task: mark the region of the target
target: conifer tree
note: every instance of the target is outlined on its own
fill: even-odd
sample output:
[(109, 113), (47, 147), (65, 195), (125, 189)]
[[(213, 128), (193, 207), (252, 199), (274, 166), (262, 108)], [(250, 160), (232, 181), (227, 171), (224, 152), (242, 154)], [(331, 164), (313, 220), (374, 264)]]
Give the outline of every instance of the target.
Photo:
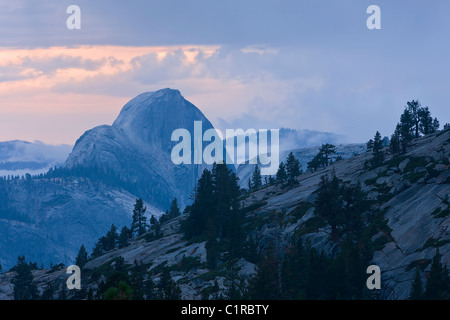
[(410, 111), (406, 108), (401, 116), (399, 125), (400, 141), (402, 152), (406, 152), (406, 149), (415, 136), (414, 131), (415, 121), (413, 118), (413, 116)]
[(300, 171), (301, 166), (299, 161), (295, 158), (294, 153), (290, 152), (287, 159), (286, 164), (286, 168), (288, 180), (290, 185), (294, 184), (296, 177), (298, 177), (301, 173), (301, 169)]
[(115, 248), (118, 241), (119, 236), (117, 232), (117, 227), (113, 224), (112, 224), (110, 229), (106, 234), (104, 238), (104, 247), (105, 251), (109, 251), (114, 249)]
[(187, 209), (188, 215), (184, 230), (187, 239), (204, 234), (207, 224), (208, 219), (212, 216), (216, 208), (216, 202), (213, 187), (213, 180), (211, 172), (207, 169), (205, 169), (197, 183), (197, 187), (195, 191), (193, 204)]
[(165, 300), (180, 300), (181, 298), (181, 290), (178, 285), (174, 282), (170, 275), (170, 272), (168, 268), (164, 268), (158, 286), (159, 291), (158, 294), (160, 299)]
[(318, 153), (312, 160), (308, 162), (308, 169), (312, 171), (314, 171), (320, 168), (326, 167), (332, 162), (331, 155), (337, 152), (334, 145), (330, 144), (326, 143), (328, 144), (322, 144), (321, 148), (320, 148)]
[(11, 282), (14, 286), (14, 300), (32, 300), (38, 298), (38, 292), (36, 284), (33, 282), (34, 278), (32, 274), (32, 270), (31, 265), (26, 262), (25, 256), (19, 256), (16, 266), (14, 267), (15, 275)]
[(396, 128), (390, 139), (390, 143), (389, 147), (391, 152), (394, 156), (401, 152), (400, 135), (400, 124), (397, 124)]
[(120, 281), (117, 287), (110, 287), (104, 294), (104, 299), (107, 300), (131, 300), (131, 299), (133, 295), (133, 289), (124, 281)]
[(322, 144), (322, 145), (319, 151), (319, 154), (322, 154), (324, 165), (325, 163), (325, 167), (329, 165), (330, 163), (330, 159), (332, 154), (336, 153), (336, 148), (334, 145), (326, 143), (327, 144)]
[(271, 300), (280, 299), (280, 289), (278, 276), (278, 267), (276, 264), (274, 259), (269, 255), (269, 257), (264, 257), (261, 261), (257, 266), (256, 274), (251, 278), (249, 286), (249, 294), (251, 299), (256, 300)]
[(418, 116), (420, 121), (419, 124), (419, 132), (425, 135), (429, 134), (434, 132), (433, 121), (433, 117), (432, 119), (431, 114), (428, 107), (424, 107), (426, 108), (421, 108), (418, 112)]
[(130, 285), (133, 289), (133, 299), (138, 300), (143, 300), (144, 298), (144, 279), (145, 267), (142, 263), (138, 263), (135, 259), (134, 264), (134, 265), (132, 269), (132, 273), (130, 281)]
[(86, 263), (88, 259), (88, 254), (84, 245), (85, 244), (82, 244), (79, 250), (78, 254), (76, 258), (76, 262), (75, 263), (78, 267), (83, 268), (83, 267)]
[(262, 179), (260, 170), (258, 166), (259, 165), (256, 165), (252, 175), (252, 190), (257, 190), (261, 188), (262, 186)]
[(326, 175), (322, 176), (319, 186), (319, 192), (316, 201), (316, 213), (323, 218), (330, 224), (332, 232), (332, 237), (333, 241), (337, 242), (337, 230), (338, 226), (342, 225), (344, 220), (343, 205), (342, 199), (340, 195), (340, 190), (339, 181), (334, 172), (333, 171), (331, 179)]
[(145, 216), (146, 208), (142, 199), (143, 198), (138, 198), (140, 199), (136, 199), (136, 200), (133, 211), (132, 222), (131, 228), (133, 235), (137, 234), (139, 236), (145, 233), (146, 227), (146, 218)]
[(424, 295), (426, 299), (435, 300), (445, 300), (450, 299), (450, 280), (448, 271), (447, 267), (442, 265), (441, 260), (441, 255), (438, 249), (437, 249), (432, 261), (431, 269), (428, 278), (426, 282), (425, 294)]
[[(127, 247), (132, 236), (131, 230), (126, 226), (124, 226), (121, 230), (120, 234), (118, 238), (118, 247), (121, 248)], [(152, 217), (154, 217), (153, 215)]]
[(286, 168), (283, 162), (280, 162), (278, 170), (276, 174), (276, 180), (282, 183), (283, 186), (283, 182), (287, 179), (287, 175)]
[(377, 167), (381, 165), (384, 161), (384, 154), (382, 149), (383, 147), (383, 142), (381, 138), (381, 134), (377, 131), (374, 138), (373, 147), (373, 152), (372, 165), (373, 167)]
[(422, 282), (420, 275), (420, 271), (419, 268), (416, 268), (415, 276), (413, 282), (411, 290), (409, 297), (409, 300), (423, 300), (424, 298), (424, 294)]
[(407, 106), (406, 110), (408, 111), (409, 117), (409, 126), (410, 126), (412, 130), (412, 134), (414, 138), (418, 138), (419, 136), (420, 113), (421, 107), (420, 102), (417, 100), (412, 100), (411, 102), (407, 102)]
[(155, 298), (155, 284), (152, 279), (150, 274), (144, 282), (143, 286), (145, 300), (154, 300)]
[(180, 216), (181, 214), (180, 209), (179, 207), (177, 198), (174, 198), (171, 203), (170, 210), (169, 209), (169, 214), (170, 218), (174, 218)]
[(433, 121), (432, 129), (430, 133), (433, 133), (438, 131), (440, 126), (440, 124), (437, 118), (434, 118)]
[(366, 150), (367, 152), (371, 152), (373, 150), (374, 142), (371, 138), (367, 143), (366, 146)]

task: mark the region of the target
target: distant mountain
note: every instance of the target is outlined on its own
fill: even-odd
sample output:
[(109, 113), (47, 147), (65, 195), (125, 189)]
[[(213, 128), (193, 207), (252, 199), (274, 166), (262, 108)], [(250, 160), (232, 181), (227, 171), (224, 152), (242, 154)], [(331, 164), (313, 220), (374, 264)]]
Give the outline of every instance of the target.
[(301, 148), (310, 147), (315, 147), (320, 145), (326, 143), (336, 144), (344, 142), (344, 137), (333, 133), (302, 129), (298, 129), (280, 128), (280, 151), (292, 150)]
[(65, 144), (61, 145), (51, 145), (40, 142), (41, 141), (30, 142), (18, 140), (13, 141), (8, 141), (0, 142), (0, 176), (6, 176), (10, 175), (15, 176), (21, 176), (28, 172), (33, 175), (47, 172), (50, 167), (62, 165), (64, 163), (73, 147)]
[(182, 208), (186, 205), (196, 183), (206, 165), (202, 164), (176, 165), (171, 160), (171, 149), (179, 142), (171, 142), (171, 136), (173, 131), (180, 128), (188, 130), (193, 140), (194, 134), (194, 121), (202, 121), (202, 133), (214, 127), (198, 108), (183, 98), (178, 90), (164, 89), (158, 91), (144, 93), (134, 98), (125, 105), (117, 118), (111, 126), (107, 125), (100, 126), (87, 131), (79, 138), (65, 164), (65, 168), (86, 167), (95, 166), (110, 170), (133, 185), (131, 191), (144, 198), (157, 207), (163, 210), (169, 207), (171, 201), (176, 196)]

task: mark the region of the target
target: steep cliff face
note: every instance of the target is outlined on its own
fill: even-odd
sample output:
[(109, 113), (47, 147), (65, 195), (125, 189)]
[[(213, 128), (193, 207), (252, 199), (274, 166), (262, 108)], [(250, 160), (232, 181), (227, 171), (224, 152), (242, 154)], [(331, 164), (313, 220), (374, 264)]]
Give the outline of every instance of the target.
[(202, 133), (213, 127), (199, 109), (183, 98), (178, 90), (163, 89), (155, 92), (144, 93), (129, 101), (123, 108), (112, 126), (103, 125), (92, 129), (81, 136), (64, 165), (69, 168), (95, 165), (99, 167), (112, 169), (116, 174), (135, 184), (143, 197), (164, 211), (169, 206), (172, 199), (176, 197), (183, 208), (188, 202), (188, 198), (206, 164), (176, 165), (171, 160), (171, 150), (178, 142), (171, 142), (172, 132), (177, 129), (185, 129), (189, 131), (193, 141), (194, 133), (194, 121), (202, 121)]

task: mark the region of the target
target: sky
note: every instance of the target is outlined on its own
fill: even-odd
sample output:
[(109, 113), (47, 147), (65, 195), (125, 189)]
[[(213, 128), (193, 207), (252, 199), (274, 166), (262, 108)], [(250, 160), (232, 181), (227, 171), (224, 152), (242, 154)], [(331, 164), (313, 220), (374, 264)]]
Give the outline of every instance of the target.
[[(448, 20), (450, 5), (449, 0), (370, 0), (239, 0), (137, 0), (131, 1), (53, 0), (0, 0), (0, 141), (17, 139), (31, 141), (38, 140), (53, 144), (73, 144), (83, 132), (95, 126), (112, 123), (125, 103), (140, 93), (169, 87), (180, 90), (181, 94), (200, 109), (218, 129), (239, 128), (272, 129), (282, 127), (332, 132), (344, 136), (346, 142), (364, 142), (372, 138), (377, 130), (384, 136), (391, 135), (407, 101), (418, 99), (443, 124), (450, 121), (449, 91), (450, 24)], [(81, 30), (69, 30), (66, 25), (69, 15), (65, 10), (73, 3), (81, 8)], [(369, 30), (366, 25), (369, 15), (365, 10), (373, 3), (381, 8), (381, 30)]]

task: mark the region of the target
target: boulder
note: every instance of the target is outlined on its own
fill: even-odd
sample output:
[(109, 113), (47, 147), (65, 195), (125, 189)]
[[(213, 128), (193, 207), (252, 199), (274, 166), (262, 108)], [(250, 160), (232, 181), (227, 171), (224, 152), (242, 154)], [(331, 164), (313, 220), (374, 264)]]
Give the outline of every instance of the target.
[(437, 178), (433, 177), (429, 179), (425, 182), (428, 184), (436, 183), (436, 179)]
[(433, 168), (437, 171), (443, 171), (448, 169), (449, 167), (449, 166), (442, 164), (435, 164), (437, 165)]
[(440, 174), (436, 179), (436, 183), (441, 184), (443, 184), (449, 182), (450, 178), (450, 169), (449, 171), (445, 171)]
[(414, 173), (418, 173), (425, 172), (428, 170), (424, 167), (422, 165), (421, 167), (417, 167), (414, 169)]

